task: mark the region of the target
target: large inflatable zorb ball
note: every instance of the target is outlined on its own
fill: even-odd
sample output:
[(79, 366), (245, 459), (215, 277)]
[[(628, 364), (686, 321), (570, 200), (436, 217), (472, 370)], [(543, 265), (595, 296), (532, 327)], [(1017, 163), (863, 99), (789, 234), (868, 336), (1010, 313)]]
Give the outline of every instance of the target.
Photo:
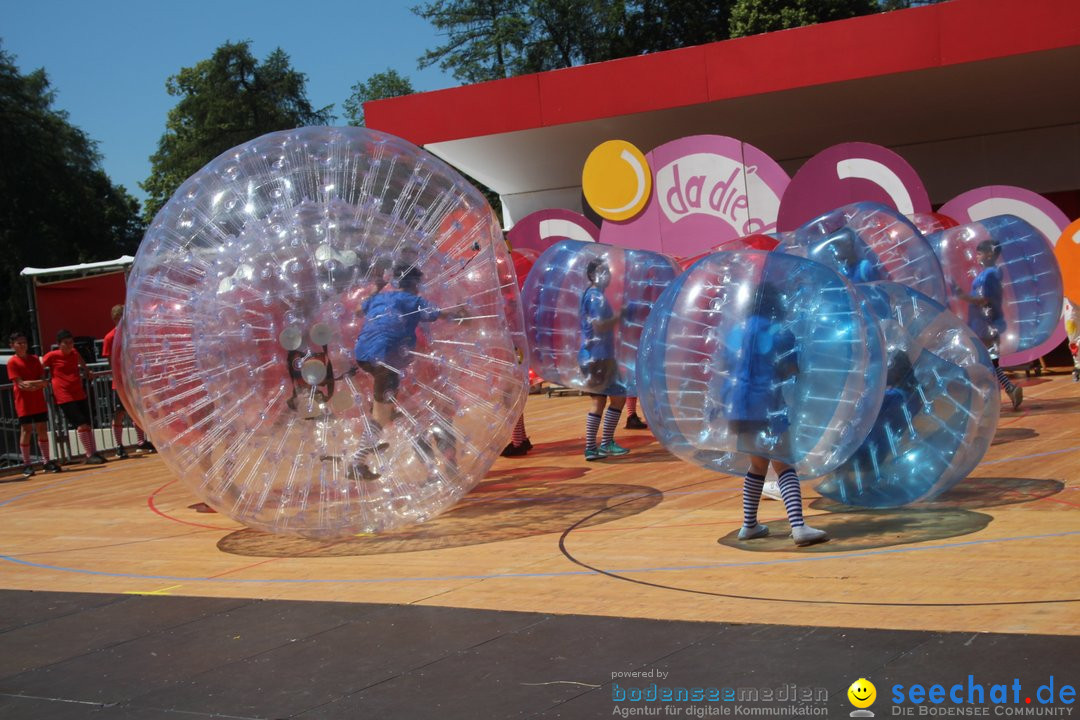
[(656, 300), (678, 273), (675, 263), (661, 254), (587, 242), (567, 240), (554, 244), (541, 254), (530, 271), (522, 290), (532, 369), (545, 380), (591, 393), (620, 396), (636, 394), (636, 366), (643, 327)]
[(750, 455), (766, 457), (793, 465), (803, 478), (817, 477), (838, 467), (858, 448), (878, 413), (884, 388), (883, 346), (878, 325), (856, 296), (852, 285), (826, 266), (791, 255), (754, 251), (718, 252), (699, 261), (674, 281), (659, 299), (647, 321), (638, 362), (638, 395), (655, 434), (668, 449), (682, 458), (717, 471), (741, 475), (747, 470)]
[(1062, 275), (1050, 241), (1034, 226), (1013, 215), (999, 215), (982, 221), (950, 228), (934, 234), (928, 238), (939, 257), (951, 290), (949, 308), (969, 326), (992, 351), (995, 357), (1008, 355), (1033, 348), (1049, 340), (1060, 321), (1064, 296)]
[(939, 496), (967, 476), (984, 456), (995, 434), (999, 410), (999, 389), (989, 355), (977, 337), (944, 306), (905, 286), (892, 283), (872, 283), (856, 287), (881, 323), (887, 356), (887, 384), (881, 409), (864, 442), (848, 460), (824, 478), (816, 489), (824, 496), (849, 505), (868, 507), (894, 507)]
[(254, 529), (319, 538), (344, 537), (426, 520), (452, 504), (482, 478), (505, 443), (526, 397), (525, 372), (513, 334), (523, 329), (512, 268), (496, 219), (481, 194), (442, 161), (393, 136), (358, 128), (307, 128), (268, 134), (222, 154), (185, 182), (159, 213), (146, 233), (129, 278), (123, 326), (123, 376), (140, 420), (170, 469), (211, 507)]
[(911, 221), (890, 208), (876, 203), (860, 202), (838, 208), (809, 222), (792, 232), (779, 234), (780, 251), (801, 256), (828, 265), (852, 282), (890, 281), (906, 285), (942, 303), (946, 303), (946, 288), (941, 266), (931, 246)]

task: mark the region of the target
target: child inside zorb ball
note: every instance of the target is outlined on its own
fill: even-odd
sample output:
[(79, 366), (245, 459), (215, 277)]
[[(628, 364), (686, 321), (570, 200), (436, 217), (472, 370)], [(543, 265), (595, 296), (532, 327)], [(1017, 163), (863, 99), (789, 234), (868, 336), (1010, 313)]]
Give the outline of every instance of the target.
[(510, 260), (498, 223), (479, 191), (441, 161), (398, 138), (360, 128), (304, 128), (265, 135), (225, 153), (190, 178), (165, 205), (148, 230), (130, 276), (124, 321), (123, 378), (165, 464), (211, 507), (255, 529), (329, 540), (424, 521), (449, 507), (483, 477), (506, 442), (526, 396), (525, 371), (512, 330), (523, 326), (515, 288), (501, 288), (499, 267)]

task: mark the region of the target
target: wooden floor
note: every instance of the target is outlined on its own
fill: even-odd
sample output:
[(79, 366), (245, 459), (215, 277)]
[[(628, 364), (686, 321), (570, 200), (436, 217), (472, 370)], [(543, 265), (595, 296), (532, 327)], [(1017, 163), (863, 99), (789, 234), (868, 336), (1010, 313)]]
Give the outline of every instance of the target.
[[(826, 529), (834, 539), (823, 545), (798, 550), (783, 535), (742, 545), (732, 539), (741, 519), (740, 479), (708, 472), (674, 459), (645, 431), (619, 431), (616, 439), (634, 450), (625, 458), (585, 464), (580, 441), (586, 398), (530, 396), (526, 418), (535, 449), (523, 458), (499, 459), (486, 480), (457, 507), (428, 524), (403, 531), (331, 544), (271, 536), (247, 530), (220, 515), (196, 512), (196, 500), (152, 455), (20, 481), (0, 482), (0, 587), (9, 589), (366, 602), (687, 620), (866, 628), (1080, 635), (1080, 386), (1063, 373), (1026, 380), (1023, 411), (1004, 410), (993, 446), (972, 477), (935, 503), (888, 511), (860, 511), (831, 505), (804, 485), (811, 524)], [(762, 520), (785, 527), (781, 503), (765, 501)]]

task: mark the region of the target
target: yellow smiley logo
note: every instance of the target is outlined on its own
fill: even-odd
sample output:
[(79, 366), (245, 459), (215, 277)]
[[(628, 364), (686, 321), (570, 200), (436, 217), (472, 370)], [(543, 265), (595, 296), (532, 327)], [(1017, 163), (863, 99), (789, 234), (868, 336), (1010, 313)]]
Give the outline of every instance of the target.
[(857, 708), (866, 708), (873, 704), (876, 698), (876, 688), (872, 683), (864, 678), (860, 678), (851, 684), (847, 692), (850, 703)]

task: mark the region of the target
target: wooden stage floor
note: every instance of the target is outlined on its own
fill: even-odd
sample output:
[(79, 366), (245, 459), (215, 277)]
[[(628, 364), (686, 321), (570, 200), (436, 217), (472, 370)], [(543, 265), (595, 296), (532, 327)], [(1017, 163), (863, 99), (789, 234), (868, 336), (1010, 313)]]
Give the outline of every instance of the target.
[(998, 433), (988, 454), (969, 479), (936, 502), (896, 510), (862, 511), (832, 505), (804, 484), (809, 522), (830, 532), (830, 543), (797, 550), (785, 536), (782, 504), (763, 500), (762, 520), (773, 523), (777, 536), (744, 545), (733, 540), (741, 518), (740, 478), (710, 473), (672, 458), (647, 431), (618, 430), (617, 439), (634, 451), (623, 459), (584, 463), (581, 436), (586, 398), (531, 396), (526, 415), (534, 450), (522, 458), (501, 458), (481, 485), (458, 506), (425, 526), (331, 544), (271, 536), (247, 530), (222, 516), (191, 509), (198, 500), (169, 475), (156, 456), (143, 456), (94, 468), (71, 467), (63, 474), (0, 482), (0, 589), (336, 601), (695, 621), (883, 629), (1080, 635), (1080, 387), (1066, 374), (1024, 380), (1026, 397), (1022, 411), (1003, 410)]

